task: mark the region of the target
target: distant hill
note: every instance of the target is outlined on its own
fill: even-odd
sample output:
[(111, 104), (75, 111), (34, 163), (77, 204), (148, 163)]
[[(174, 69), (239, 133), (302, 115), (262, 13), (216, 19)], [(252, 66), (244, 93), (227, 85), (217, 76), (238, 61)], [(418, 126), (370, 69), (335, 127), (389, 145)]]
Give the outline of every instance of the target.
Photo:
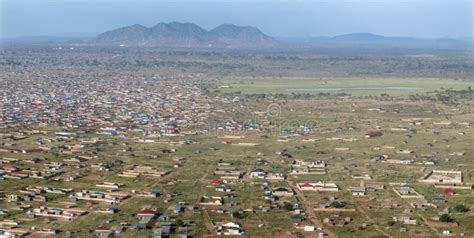
[(41, 45), (50, 44), (83, 44), (93, 39), (95, 37), (79, 36), (21, 36), (23, 37), (8, 38), (0, 39), (0, 44), (23, 44), (27, 45), (32, 44), (37, 44)]
[(339, 47), (343, 46), (354, 47), (389, 47), (412, 48), (445, 48), (472, 47), (473, 42), (471, 38), (461, 39), (440, 38), (436, 39), (425, 39), (409, 37), (391, 37), (373, 34), (371, 33), (352, 33), (350, 34), (339, 35), (332, 37), (320, 37), (298, 38), (278, 38), (279, 42), (286, 47)]
[(208, 31), (195, 24), (187, 23), (172, 22), (170, 23), (160, 23), (152, 27), (147, 27), (140, 25), (136, 25), (128, 26), (105, 32), (97, 36), (93, 42), (96, 44), (105, 45), (149, 46), (163, 47), (184, 48), (272, 48), (279, 44), (270, 37), (261, 32), (258, 28), (247, 26), (238, 26), (230, 24), (224, 24)]
[(419, 39), (408, 37), (388, 37), (374, 34), (370, 33), (353, 33), (351, 34), (347, 34), (335, 36), (330, 40), (334, 43), (355, 44), (375, 45), (380, 44), (392, 44), (392, 45), (416, 43)]

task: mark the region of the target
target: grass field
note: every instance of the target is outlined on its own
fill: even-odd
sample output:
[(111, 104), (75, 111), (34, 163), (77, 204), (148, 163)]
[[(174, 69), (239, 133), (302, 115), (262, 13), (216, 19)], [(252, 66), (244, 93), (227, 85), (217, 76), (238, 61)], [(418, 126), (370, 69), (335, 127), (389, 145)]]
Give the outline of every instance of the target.
[(468, 89), (469, 86), (474, 87), (474, 81), (447, 79), (423, 78), (326, 78), (282, 77), (234, 77), (232, 78), (226, 78), (221, 81), (223, 85), (228, 86), (221, 89), (222, 92), (240, 92), (244, 94), (271, 93), (309, 93), (313, 94), (326, 93), (346, 93), (358, 96), (387, 94), (392, 95), (399, 95), (418, 94), (451, 88), (457, 90)]

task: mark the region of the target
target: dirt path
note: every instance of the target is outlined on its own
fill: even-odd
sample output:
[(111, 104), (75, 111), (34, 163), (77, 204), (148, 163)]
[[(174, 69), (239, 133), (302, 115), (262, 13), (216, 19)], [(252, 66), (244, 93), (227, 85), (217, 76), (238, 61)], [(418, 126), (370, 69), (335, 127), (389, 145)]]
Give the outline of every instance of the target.
[[(199, 190), (197, 192), (196, 204), (199, 204), (201, 197), (204, 195), (205, 181), (208, 175), (208, 171), (206, 170), (203, 175), (202, 177), (195, 181), (194, 185), (193, 187)], [(204, 224), (206, 227), (208, 231), (211, 236), (212, 237), (214, 233), (214, 226), (211, 220), (206, 208), (201, 206), (201, 210)]]
[(393, 238), (391, 237), (394, 237), (384, 231), (382, 229), (367, 213), (364, 208), (356, 209), (361, 212), (366, 218), (370, 223), (372, 223), (375, 229), (387, 237)]
[(206, 208), (202, 208), (204, 209), (201, 209), (203, 218), (204, 225), (205, 225), (210, 234), (210, 237), (214, 237), (214, 226), (211, 220)]
[(308, 215), (308, 218), (315, 226), (323, 228), (324, 232), (331, 238), (336, 238), (337, 236), (327, 228), (324, 228), (323, 224), (319, 218), (317, 217), (313, 207), (308, 203), (303, 193), (296, 188), (292, 183), (288, 182), (289, 186), (296, 192), (296, 198), (302, 203), (303, 203), (305, 210)]
[[(419, 215), (423, 221), (434, 233), (435, 234), (439, 237), (441, 236), (440, 232), (438, 231), (436, 227), (432, 226), (424, 216), (420, 213)], [(409, 208), (411, 206), (409, 202), (404, 199), (403, 198), (404, 203), (408, 205)]]

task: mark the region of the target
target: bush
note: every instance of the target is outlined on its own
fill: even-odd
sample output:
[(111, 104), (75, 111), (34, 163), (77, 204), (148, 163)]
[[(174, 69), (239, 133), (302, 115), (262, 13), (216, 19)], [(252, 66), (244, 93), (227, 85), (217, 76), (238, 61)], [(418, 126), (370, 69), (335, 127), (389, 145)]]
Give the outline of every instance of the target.
[(336, 201), (332, 202), (330, 206), (334, 208), (341, 208), (345, 207), (345, 202), (341, 201)]
[(240, 211), (236, 211), (232, 212), (232, 217), (236, 218), (237, 219), (241, 219), (246, 218), (247, 215), (244, 213)]
[(448, 214), (444, 214), (440, 216), (439, 220), (442, 222), (452, 222), (453, 220)]
[(294, 210), (293, 209), (293, 205), (290, 203), (285, 203), (282, 208), (288, 211)]
[(453, 208), (454, 213), (455, 212), (461, 212), (465, 213), (463, 212), (468, 212), (469, 210), (467, 207), (461, 204), (457, 205)]

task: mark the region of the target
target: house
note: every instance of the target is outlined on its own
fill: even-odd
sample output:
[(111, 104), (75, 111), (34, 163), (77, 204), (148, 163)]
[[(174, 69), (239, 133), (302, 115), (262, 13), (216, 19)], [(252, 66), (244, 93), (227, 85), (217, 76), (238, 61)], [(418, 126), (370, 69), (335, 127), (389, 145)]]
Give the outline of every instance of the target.
[(118, 203), (127, 198), (128, 198), (129, 195), (125, 194), (111, 193), (105, 193), (96, 191), (92, 191), (84, 190), (80, 192), (78, 192), (74, 195), (71, 195), (68, 197), (72, 200), (85, 200), (92, 201), (105, 202), (110, 204), (114, 204)]
[(137, 213), (137, 218), (142, 221), (148, 221), (154, 218), (156, 214), (156, 211), (149, 209), (145, 209)]
[(159, 224), (159, 228), (156, 230), (158, 231), (163, 235), (161, 236), (168, 237), (170, 233), (171, 233), (173, 228), (172, 225), (174, 225), (170, 222), (163, 222)]
[[(45, 235), (55, 235), (60, 233), (62, 231), (58, 228), (54, 228), (56, 227), (50, 228), (45, 228), (32, 226), (31, 229), (34, 233), (44, 234)], [(1, 234), (0, 237), (2, 237)]]
[(173, 220), (173, 218), (174, 220), (176, 216), (172, 214), (162, 214), (164, 215), (160, 215), (157, 220), (160, 221), (156, 223), (159, 224), (160, 224), (164, 222), (169, 222)]
[(443, 197), (435, 197), (431, 199), (433, 200), (431, 201), (439, 203), (446, 202), (447, 202), (447, 199)]
[(119, 212), (120, 210), (118, 208), (114, 207), (109, 207), (111, 208), (106, 209), (106, 213), (115, 214)]
[(285, 180), (285, 176), (283, 174), (277, 173), (269, 173), (266, 177), (267, 180)]
[(236, 206), (240, 204), (240, 201), (238, 200), (228, 200), (230, 201), (226, 202), (227, 205), (232, 206)]
[(350, 176), (354, 179), (360, 180), (358, 179), (366, 180), (370, 180), (373, 178), (370, 175), (366, 174), (354, 174)]
[(110, 182), (104, 182), (100, 184), (96, 184), (96, 187), (111, 189), (117, 189), (122, 186), (124, 185), (122, 184), (121, 184)]
[(411, 190), (411, 187), (410, 186), (405, 184), (406, 185), (401, 185), (399, 191), (399, 193), (403, 195), (407, 195), (410, 194)]
[(215, 169), (214, 174), (215, 175), (220, 176), (220, 179), (237, 180), (241, 178), (242, 174), (242, 173), (239, 169), (232, 167), (219, 167)]
[(461, 171), (453, 171), (437, 170), (433, 170), (420, 179), (419, 182), (435, 184), (461, 184), (463, 181), (463, 175)]
[(270, 194), (268, 194), (264, 196), (264, 199), (268, 201), (272, 201), (272, 202), (276, 200), (277, 199), (274, 195)]
[(152, 192), (142, 191), (132, 190), (131, 193), (137, 196), (144, 197), (158, 198), (157, 197), (161, 196), (161, 192), (157, 191), (150, 191)]
[(221, 192), (225, 192), (228, 193), (232, 192), (232, 189), (227, 187), (224, 185), (219, 185), (215, 186), (215, 191)]
[(219, 179), (212, 179), (211, 184), (211, 185), (216, 186), (221, 184), (223, 182)]
[(238, 235), (240, 236), (244, 234), (244, 231), (240, 225), (236, 223), (232, 222), (225, 222), (221, 223), (217, 223), (215, 226), (215, 228), (217, 235)]
[(417, 220), (405, 215), (403, 215), (399, 217), (393, 217), (393, 221), (397, 222), (401, 222), (406, 225), (417, 225)]
[(67, 209), (53, 208), (43, 207), (44, 206), (37, 208), (33, 209), (30, 213), (34, 215), (34, 216), (45, 217), (56, 219), (59, 218), (64, 219), (70, 221), (86, 213), (85, 211), (76, 209)]
[(444, 189), (443, 190), (443, 194), (447, 195), (448, 196), (453, 196), (455, 194), (453, 189), (451, 188), (446, 188)]
[(142, 230), (147, 229), (147, 225), (145, 224), (131, 224), (129, 227), (130, 230)]
[(264, 170), (260, 169), (256, 169), (252, 171), (251, 171), (249, 175), (250, 178), (255, 178), (264, 179), (266, 176), (266, 172)]
[(184, 211), (186, 207), (180, 204), (178, 204), (174, 206), (173, 211), (175, 213), (179, 213)]
[(442, 229), (442, 234), (445, 235), (450, 235), (451, 234), (451, 230), (449, 228), (445, 227), (443, 228)]
[(135, 178), (139, 176), (152, 177), (162, 177), (168, 174), (170, 172), (168, 171), (159, 171), (156, 169), (152, 167), (148, 166), (136, 166), (131, 169), (121, 172), (123, 173), (118, 174), (118, 176), (125, 177)]
[(298, 189), (302, 190), (303, 191), (328, 191), (335, 192), (339, 191), (339, 187), (334, 183), (320, 182), (322, 181), (318, 182), (301, 182), (297, 184)]
[[(290, 218), (293, 222), (301, 222), (306, 219), (305, 215), (300, 213), (295, 213), (291, 215)], [(296, 209), (295, 211), (297, 211)]]
[(381, 131), (377, 130), (375, 131), (370, 131), (366, 133), (366, 138), (372, 138), (381, 136), (384, 134)]
[(113, 231), (112, 230), (110, 227), (102, 226), (98, 226), (97, 228), (96, 226), (95, 232), (96, 236), (103, 237), (107, 237), (111, 236)]
[(10, 173), (13, 172), (18, 171), (17, 167), (15, 165), (11, 164), (4, 164), (3, 167), (4, 170)]
[(352, 195), (355, 196), (365, 196), (366, 194), (366, 188), (362, 187), (358, 187), (356, 188), (352, 188), (351, 191)]
[(319, 168), (323, 168), (327, 166), (326, 165), (325, 161), (319, 160), (313, 161), (309, 161), (295, 160), (294, 162), (293, 160), (292, 167), (298, 168), (297, 167)]
[(325, 174), (326, 172), (326, 163), (323, 161), (319, 160), (313, 161), (309, 161), (295, 160), (292, 162), (291, 169), (291, 174)]
[(366, 191), (369, 192), (373, 192), (375, 191), (384, 189), (384, 187), (385, 187), (383, 183), (364, 183), (360, 185), (364, 187), (365, 187)]
[(272, 191), (273, 194), (279, 197), (284, 197), (293, 196), (294, 194), (294, 192), (289, 188), (281, 187), (277, 187), (279, 188), (274, 188)]
[(213, 196), (209, 197), (207, 196), (203, 196), (200, 201), (199, 205), (208, 206), (221, 206), (223, 203), (224, 202), (222, 197)]
[(162, 238), (163, 237), (162, 232), (161, 230), (157, 230), (153, 232), (152, 237), (153, 238)]

